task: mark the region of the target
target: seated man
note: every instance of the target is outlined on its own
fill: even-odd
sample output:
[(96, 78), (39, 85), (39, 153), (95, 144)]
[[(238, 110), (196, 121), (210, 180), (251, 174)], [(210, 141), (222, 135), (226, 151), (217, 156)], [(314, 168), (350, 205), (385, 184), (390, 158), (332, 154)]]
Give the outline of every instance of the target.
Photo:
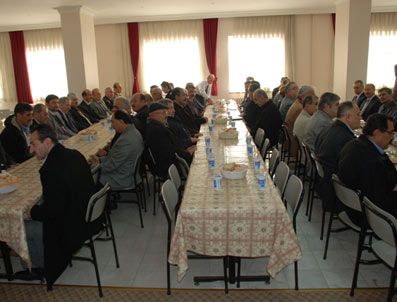
[(137, 113), (134, 117), (134, 122), (138, 130), (139, 130), (143, 137), (145, 136), (145, 133), (148, 115), (149, 111), (147, 101), (144, 94), (140, 93), (137, 93), (132, 96), (131, 101), (131, 105), (132, 109)]
[(162, 92), (161, 88), (156, 85), (152, 85), (150, 88), (150, 93), (153, 99), (153, 102), (156, 102), (163, 98), (162, 93)]
[(48, 109), (49, 115), (49, 122), (55, 131), (58, 137), (58, 139), (63, 140), (67, 139), (71, 137), (77, 133), (74, 132), (66, 125), (59, 112), (59, 98), (55, 95), (50, 94), (46, 97), (45, 102)]
[(381, 105), (381, 103), (378, 97), (375, 93), (375, 86), (372, 84), (366, 84), (364, 87), (364, 93), (366, 98), (365, 98), (360, 107), (362, 119), (366, 121), (369, 116), (374, 113), (378, 112)]
[(30, 126), (32, 122), (32, 111), (33, 109), (31, 105), (26, 103), (18, 103), (15, 107), (14, 111), (14, 115), (9, 116), (4, 122), (5, 128), (1, 133), (0, 138), (2, 144), (5, 150), (11, 157), (16, 163), (21, 163), (32, 157), (29, 151), (30, 139)]
[(151, 168), (155, 174), (163, 178), (167, 178), (168, 174), (168, 169), (171, 164), (176, 163), (176, 159), (175, 154), (176, 152), (185, 159), (189, 163), (191, 163), (193, 154), (196, 149), (196, 146), (192, 146), (184, 150), (178, 149), (175, 136), (171, 130), (166, 126), (167, 114), (167, 106), (159, 103), (153, 103), (149, 108), (149, 117), (146, 132), (146, 142), (147, 146), (151, 151), (155, 161), (155, 166)]
[(0, 171), (8, 169), (8, 168), (14, 164), (15, 164), (14, 160), (10, 157), (4, 149), (0, 140)]
[(106, 87), (105, 90), (105, 96), (101, 99), (103, 100), (105, 104), (108, 109), (108, 110), (112, 110), (113, 105), (114, 97), (113, 91), (111, 87)]
[(378, 113), (381, 113), (391, 117), (393, 120), (394, 125), (396, 132), (397, 130), (397, 102), (393, 99), (392, 95), (392, 91), (391, 89), (387, 87), (382, 87), (384, 88), (379, 89), (378, 93), (380, 100), (382, 104), (379, 109)]
[(176, 116), (181, 120), (184, 125), (189, 131), (192, 136), (198, 133), (201, 125), (207, 122), (207, 117), (202, 117), (196, 116), (190, 109), (187, 105), (187, 93), (183, 88), (177, 87), (172, 90), (174, 99), (175, 116)]
[(70, 99), (70, 105), (71, 107), (68, 113), (67, 113), (74, 123), (78, 131), (84, 130), (85, 129), (92, 125), (92, 124), (88, 117), (82, 112), (78, 106), (78, 100), (77, 96), (73, 93), (69, 93), (67, 97)]
[(304, 138), (303, 140), (310, 149), (310, 150), (314, 151), (315, 142), (319, 134), (326, 128), (330, 126), (334, 117), (336, 117), (339, 104), (340, 97), (332, 92), (327, 92), (321, 95), (318, 107), (318, 111), (313, 114), (309, 121), (305, 130)]
[(352, 102), (357, 104), (360, 109), (362, 102), (366, 100), (366, 97), (364, 91), (364, 84), (362, 80), (356, 80), (353, 85), (354, 96), (352, 100)]
[[(359, 190), (375, 204), (386, 211), (397, 217), (397, 209), (396, 205), (397, 197), (397, 172), (395, 167), (384, 150), (388, 147), (393, 138), (394, 128), (392, 119), (383, 114), (376, 113), (369, 117), (360, 137), (346, 144), (341, 153), (338, 165), (338, 175), (342, 182), (353, 189)], [(360, 218), (360, 214), (352, 210), (346, 211), (352, 219), (357, 222)]]
[[(89, 199), (96, 190), (90, 169), (84, 156), (76, 150), (67, 149), (58, 143), (55, 131), (48, 125), (40, 125), (32, 132), (30, 149), (37, 159), (43, 162), (39, 172), (41, 181), (43, 194), (41, 202), (32, 207), (30, 214), (33, 221), (26, 221), (27, 239), (34, 267), (44, 267), (44, 274), (48, 285), (52, 285), (69, 264), (72, 256), (88, 238), (88, 230), (85, 219)], [(44, 242), (44, 251), (42, 246)]]
[(255, 91), (260, 88), (260, 83), (256, 81), (252, 81), (248, 89), (248, 98), (245, 104), (244, 113), (244, 117), (243, 117), (249, 131), (254, 127), (256, 122), (257, 122), (257, 116), (260, 112), (260, 110), (256, 103), (254, 102), (254, 98), (253, 96)]
[(288, 111), (291, 106), (296, 99), (298, 95), (299, 89), (299, 87), (296, 82), (290, 82), (286, 85), (285, 90), (285, 95), (283, 99), (281, 100), (279, 109), (282, 117), (282, 121), (284, 122)]
[(30, 127), (31, 130), (37, 126), (37, 125), (44, 124), (49, 124), (49, 116), (47, 107), (43, 104), (41, 103), (39, 103), (33, 106), (33, 119), (32, 123)]
[(69, 98), (67, 97), (61, 97), (59, 100), (59, 113), (63, 121), (67, 127), (68, 128), (74, 133), (78, 133), (79, 131), (76, 126), (70, 114), (71, 108), (71, 102)]
[(175, 113), (174, 104), (172, 100), (168, 99), (162, 99), (157, 102), (164, 105), (168, 107), (167, 114), (167, 124), (169, 129), (174, 133), (179, 149), (185, 149), (195, 144), (198, 140), (197, 138), (193, 138), (178, 117), (175, 117)]
[(257, 89), (254, 93), (254, 101), (260, 110), (260, 112), (257, 116), (257, 120), (254, 126), (251, 130), (252, 137), (254, 137), (258, 128), (262, 128), (265, 132), (265, 136), (270, 140), (270, 148), (278, 143), (279, 132), (281, 128), (282, 124), (281, 115), (278, 109), (274, 103), (269, 100), (266, 91), (261, 89)]
[[(330, 209), (334, 204), (335, 196), (332, 184), (332, 174), (337, 173), (337, 165), (340, 153), (344, 146), (349, 142), (355, 139), (354, 130), (359, 128), (361, 117), (359, 107), (354, 103), (349, 101), (340, 103), (337, 114), (337, 118), (330, 127), (325, 129), (318, 137), (315, 144), (315, 153), (321, 162), (324, 172), (324, 178), (321, 180), (319, 189), (325, 208)], [(336, 206), (336, 210), (340, 209), (341, 205), (337, 202)]]
[(197, 93), (196, 88), (193, 83), (187, 83), (185, 87), (187, 91), (187, 104), (195, 115), (200, 117), (203, 116), (203, 115), (205, 108), (204, 104), (202, 100)]
[(93, 155), (90, 156), (90, 163), (95, 165), (100, 163), (101, 171), (99, 182), (103, 184), (108, 182), (112, 189), (120, 189), (135, 188), (134, 177), (133, 179), (136, 163), (138, 158), (142, 153), (144, 148), (142, 136), (131, 122), (131, 118), (126, 112), (119, 110), (112, 114), (112, 126), (116, 132), (120, 134), (116, 141), (105, 157), (100, 157)]
[(318, 97), (316, 96), (308, 96), (304, 98), (303, 103), (303, 108), (301, 112), (298, 116), (294, 124), (293, 130), (293, 134), (298, 137), (299, 141), (302, 143), (305, 132), (307, 124), (309, 121), (311, 116), (317, 111), (318, 107)]
[(105, 103), (102, 99), (100, 90), (98, 88), (94, 88), (92, 91), (92, 100), (89, 105), (93, 112), (97, 115), (99, 119), (103, 119), (107, 118), (110, 114), (110, 110), (107, 107)]
[(95, 123), (99, 121), (101, 119), (100, 118), (92, 109), (90, 105), (90, 104), (92, 101), (92, 94), (91, 90), (87, 89), (84, 89), (82, 93), (82, 100), (78, 106), (81, 111), (88, 117), (91, 123)]

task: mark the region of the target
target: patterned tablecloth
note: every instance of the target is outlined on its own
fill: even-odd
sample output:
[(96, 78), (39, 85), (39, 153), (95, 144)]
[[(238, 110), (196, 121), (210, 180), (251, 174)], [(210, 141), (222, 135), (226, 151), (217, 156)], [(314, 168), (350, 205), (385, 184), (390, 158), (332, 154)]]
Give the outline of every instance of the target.
[[(42, 190), (40, 180), (39, 171), (41, 164), (36, 158), (32, 158), (27, 161), (12, 168), (7, 171), (11, 174), (20, 178), (19, 185), (15, 191), (7, 194), (0, 194), (0, 241), (6, 242), (8, 246), (12, 248), (30, 267), (30, 258), (26, 238), (24, 220), (29, 218), (29, 214), (31, 207), (41, 198)], [(94, 154), (98, 149), (103, 147), (114, 136), (114, 130), (109, 129), (110, 124), (105, 121), (89, 127), (97, 132), (96, 139), (89, 141), (83, 141), (81, 135), (78, 134), (64, 142), (64, 145), (69, 148), (77, 149), (88, 159), (89, 155)]]
[[(245, 125), (242, 121), (235, 121), (239, 134), (238, 139), (232, 140), (224, 140), (218, 139), (218, 133), (224, 126), (217, 125), (211, 134), (208, 130), (208, 125), (203, 125), (201, 129), (203, 136), (197, 144), (198, 148), (191, 166), (184, 193), (182, 204), (178, 215), (170, 251), (169, 262), (178, 266), (178, 280), (182, 279), (188, 268), (187, 251), (191, 251), (199, 254), (214, 256), (270, 257), (266, 270), (273, 277), (286, 266), (301, 258), (301, 250), (292, 226), (292, 222), (278, 193), (261, 161), (260, 171), (266, 175), (266, 184), (264, 192), (259, 190), (255, 171), (253, 165), (253, 158), (248, 156), (246, 140), (247, 131)], [(221, 182), (221, 190), (214, 190), (213, 185), (213, 174), (219, 174), (221, 164), (232, 162), (240, 163), (248, 165), (246, 178), (238, 180), (228, 180), (223, 178)], [(204, 137), (210, 136), (216, 165), (215, 170), (209, 170)], [(233, 101), (229, 105), (231, 116), (238, 112)], [(212, 110), (211, 106), (206, 110), (206, 115), (211, 118)]]

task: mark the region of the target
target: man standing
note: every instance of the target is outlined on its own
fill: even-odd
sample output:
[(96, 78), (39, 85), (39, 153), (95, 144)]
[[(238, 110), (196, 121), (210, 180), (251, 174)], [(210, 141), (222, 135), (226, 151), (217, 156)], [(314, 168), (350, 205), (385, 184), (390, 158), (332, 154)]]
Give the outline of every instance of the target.
[(364, 88), (364, 93), (366, 98), (362, 103), (360, 107), (362, 118), (365, 122), (371, 114), (376, 113), (378, 112), (381, 105), (381, 103), (379, 99), (375, 94), (375, 86), (372, 84), (366, 84)]
[(267, 94), (263, 89), (257, 89), (253, 94), (255, 104), (259, 107), (260, 112), (254, 127), (251, 130), (252, 135), (254, 136), (258, 128), (262, 128), (265, 132), (266, 137), (270, 140), (270, 148), (278, 143), (279, 130), (280, 131), (282, 124), (281, 115), (275, 104), (269, 101)]
[(18, 103), (15, 107), (14, 112), (15, 114), (10, 116), (4, 121), (5, 127), (0, 136), (1, 142), (5, 150), (11, 157), (16, 163), (21, 163), (30, 158), (31, 156), (29, 151), (30, 139), (30, 126), (32, 122), (32, 111), (33, 109), (31, 105), (26, 103)]
[[(88, 231), (85, 218), (88, 202), (95, 190), (94, 182), (87, 162), (83, 155), (76, 150), (67, 149), (58, 143), (54, 130), (49, 125), (39, 125), (32, 133), (30, 150), (42, 163), (39, 173), (41, 181), (43, 194), (41, 203), (37, 204), (31, 209), (30, 214), (36, 225), (32, 227), (36, 233), (30, 232), (30, 223), (27, 221), (27, 238), (32, 258), (33, 266), (40, 267), (44, 264), (44, 272), (47, 284), (51, 286), (62, 273), (70, 262), (72, 256), (88, 238)], [(44, 251), (33, 249), (41, 244), (44, 244)], [(42, 223), (42, 229), (37, 227), (37, 221)], [(42, 238), (39, 231), (42, 230)]]
[[(397, 217), (397, 209), (396, 205), (397, 197), (397, 172), (393, 164), (385, 152), (393, 138), (394, 128), (392, 119), (383, 114), (376, 113), (369, 117), (363, 131), (363, 135), (347, 144), (341, 152), (338, 167), (338, 175), (342, 182), (353, 189), (359, 190), (375, 204), (396, 217)], [(353, 217), (361, 218), (361, 215), (350, 210), (346, 212)]]
[(310, 150), (314, 151), (315, 142), (319, 134), (326, 128), (331, 125), (333, 117), (336, 117), (340, 99), (341, 98), (337, 95), (331, 92), (327, 92), (321, 95), (318, 108), (319, 110), (313, 114), (308, 123), (306, 128), (304, 137), (304, 141)]
[(360, 109), (362, 103), (366, 98), (365, 94), (364, 93), (364, 85), (362, 80), (356, 80), (354, 83), (353, 88), (355, 95), (352, 100), (352, 102), (357, 104)]
[(397, 104), (395, 100), (393, 99), (392, 95), (392, 91), (390, 88), (384, 87), (380, 89), (379, 89), (378, 93), (380, 100), (382, 104), (380, 108), (379, 109), (378, 113), (381, 113), (391, 117), (393, 120), (394, 125), (396, 132), (397, 130)]
[(121, 110), (118, 110), (112, 114), (112, 126), (119, 135), (117, 139), (109, 151), (106, 156), (100, 157), (93, 155), (90, 156), (90, 162), (93, 164), (100, 164), (101, 169), (101, 173), (99, 181), (103, 184), (108, 183), (112, 189), (118, 189), (135, 188), (134, 178), (133, 177), (137, 160), (142, 153), (144, 148), (142, 136), (132, 123), (130, 115)]
[(209, 74), (211, 75), (208, 75), (207, 80), (205, 81), (200, 82), (197, 86), (197, 90), (199, 95), (203, 98), (204, 102), (203, 103), (204, 107), (208, 102), (208, 104), (212, 104), (213, 103), (211, 94), (212, 92), (212, 86), (214, 79), (215, 81), (215, 77), (213, 74)]

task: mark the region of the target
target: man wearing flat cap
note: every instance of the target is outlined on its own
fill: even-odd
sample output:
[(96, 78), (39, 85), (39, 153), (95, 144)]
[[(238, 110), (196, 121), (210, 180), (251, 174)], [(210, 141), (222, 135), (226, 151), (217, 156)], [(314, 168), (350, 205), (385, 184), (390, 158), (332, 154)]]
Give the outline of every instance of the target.
[(149, 118), (146, 130), (146, 143), (152, 154), (155, 160), (154, 173), (163, 178), (167, 177), (168, 169), (170, 165), (176, 162), (175, 152), (176, 152), (190, 163), (191, 163), (193, 154), (196, 149), (196, 146), (192, 146), (184, 150), (178, 150), (175, 137), (172, 131), (166, 126), (167, 116), (167, 111), (168, 107), (159, 103), (152, 103), (149, 107)]

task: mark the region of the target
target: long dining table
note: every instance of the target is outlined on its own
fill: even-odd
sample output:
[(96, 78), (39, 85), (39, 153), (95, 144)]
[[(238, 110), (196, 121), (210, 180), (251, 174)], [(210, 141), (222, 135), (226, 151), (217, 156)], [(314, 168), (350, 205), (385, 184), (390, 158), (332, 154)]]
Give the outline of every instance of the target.
[[(30, 210), (40, 199), (42, 195), (42, 189), (40, 179), (39, 170), (41, 166), (41, 162), (34, 157), (7, 170), (8, 173), (19, 178), (19, 182), (15, 191), (5, 194), (0, 194), (0, 246), (4, 259), (4, 263), (6, 270), (5, 278), (13, 279), (13, 274), (9, 256), (8, 247), (17, 253), (22, 259), (28, 267), (31, 267), (31, 261), (26, 236), (24, 220), (29, 219)], [(65, 147), (78, 150), (88, 159), (90, 155), (95, 153), (99, 148), (103, 148), (114, 135), (114, 130), (110, 128), (110, 120), (103, 120), (98, 123), (66, 140), (61, 142)], [(88, 130), (94, 131), (95, 135), (88, 136), (83, 134)]]
[[(291, 220), (282, 201), (279, 193), (272, 181), (262, 159), (259, 171), (254, 169), (254, 157), (258, 151), (254, 145), (254, 156), (248, 155), (247, 150), (247, 141), (252, 140), (243, 121), (239, 117), (236, 103), (232, 100), (223, 105), (207, 106), (205, 115), (210, 120), (220, 114), (229, 115), (234, 121), (235, 127), (238, 131), (238, 139), (219, 139), (219, 133), (223, 131), (226, 125), (216, 125), (211, 132), (207, 124), (202, 125), (200, 132), (204, 135), (199, 141), (186, 183), (182, 201), (177, 217), (168, 260), (170, 264), (178, 266), (178, 281), (182, 279), (188, 269), (188, 252), (192, 252), (202, 255), (211, 256), (260, 257), (270, 257), (267, 265), (263, 267), (263, 271), (273, 277), (286, 266), (301, 258), (302, 254)], [(246, 177), (235, 180), (222, 178), (220, 190), (214, 188), (213, 179), (214, 175), (221, 174), (222, 165), (227, 163), (236, 163), (248, 166)], [(212, 152), (215, 159), (215, 169), (211, 169), (208, 164), (206, 143), (204, 137), (210, 137)], [(259, 190), (257, 177), (258, 173), (265, 176), (265, 190)]]

